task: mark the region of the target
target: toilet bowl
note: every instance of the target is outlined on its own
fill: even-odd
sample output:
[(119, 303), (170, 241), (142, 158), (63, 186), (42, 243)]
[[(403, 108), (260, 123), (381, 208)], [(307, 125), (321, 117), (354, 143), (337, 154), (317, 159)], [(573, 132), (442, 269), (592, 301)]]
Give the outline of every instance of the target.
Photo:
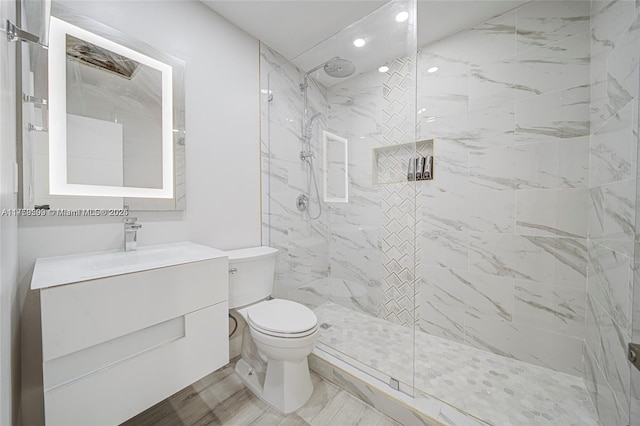
[[(242, 356), (236, 365), (236, 372), (245, 385), (266, 402), (285, 414), (295, 411), (307, 402), (313, 391), (313, 386), (310, 377), (307, 358), (312, 351), (318, 336), (318, 322), (314, 311), (294, 301), (270, 298), (273, 288), (273, 275), (277, 250), (269, 247), (255, 247), (257, 248), (229, 251), (230, 285), (230, 307), (235, 309), (244, 318), (250, 333), (243, 333)], [(251, 356), (252, 347), (258, 356)]]

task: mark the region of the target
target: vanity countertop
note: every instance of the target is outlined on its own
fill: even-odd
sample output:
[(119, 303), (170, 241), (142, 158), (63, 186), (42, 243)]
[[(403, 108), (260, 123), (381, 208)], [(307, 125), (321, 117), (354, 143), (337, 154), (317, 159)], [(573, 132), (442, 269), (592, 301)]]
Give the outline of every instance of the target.
[(31, 282), (31, 289), (36, 290), (61, 285), (125, 274), (188, 263), (227, 257), (227, 252), (188, 242), (180, 243), (138, 247), (137, 251), (111, 251), (90, 253), (75, 255), (40, 258), (36, 260)]

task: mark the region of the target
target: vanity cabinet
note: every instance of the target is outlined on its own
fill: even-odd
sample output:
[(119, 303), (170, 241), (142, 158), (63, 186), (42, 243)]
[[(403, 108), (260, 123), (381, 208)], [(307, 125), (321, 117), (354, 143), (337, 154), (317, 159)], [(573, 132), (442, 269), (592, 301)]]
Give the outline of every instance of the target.
[[(159, 266), (137, 271), (134, 264), (146, 255), (123, 253), (115, 269), (121, 271), (123, 262), (128, 272), (40, 288), (45, 421), (47, 425), (115, 425), (123, 422), (228, 363), (228, 261), (223, 252), (190, 244), (188, 249), (201, 248), (210, 255), (175, 264), (165, 258)], [(55, 266), (55, 262), (37, 262), (33, 277), (45, 275), (37, 269)], [(108, 270), (113, 260), (105, 259)], [(100, 264), (100, 260), (93, 259), (92, 265)]]

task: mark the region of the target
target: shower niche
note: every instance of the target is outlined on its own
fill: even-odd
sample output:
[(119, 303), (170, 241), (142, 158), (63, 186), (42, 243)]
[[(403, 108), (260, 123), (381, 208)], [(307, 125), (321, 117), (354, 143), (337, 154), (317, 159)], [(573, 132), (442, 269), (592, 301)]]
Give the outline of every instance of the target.
[(434, 143), (433, 139), (420, 141), (386, 146), (373, 149), (372, 164), (372, 184), (377, 185), (403, 183), (411, 181), (424, 181), (433, 180), (434, 176)]

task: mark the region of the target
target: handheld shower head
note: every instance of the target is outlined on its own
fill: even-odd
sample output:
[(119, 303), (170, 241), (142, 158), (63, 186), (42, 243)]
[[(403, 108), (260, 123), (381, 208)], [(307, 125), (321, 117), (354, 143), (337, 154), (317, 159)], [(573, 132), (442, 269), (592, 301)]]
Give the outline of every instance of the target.
[(316, 120), (323, 115), (320, 113), (316, 113), (309, 119), (309, 123), (308, 124), (309, 128), (311, 128)]
[(320, 113), (316, 113), (308, 120), (306, 126), (304, 134), (304, 138), (308, 140), (310, 140), (312, 137), (313, 126), (314, 126), (316, 120), (318, 119), (323, 115)]

